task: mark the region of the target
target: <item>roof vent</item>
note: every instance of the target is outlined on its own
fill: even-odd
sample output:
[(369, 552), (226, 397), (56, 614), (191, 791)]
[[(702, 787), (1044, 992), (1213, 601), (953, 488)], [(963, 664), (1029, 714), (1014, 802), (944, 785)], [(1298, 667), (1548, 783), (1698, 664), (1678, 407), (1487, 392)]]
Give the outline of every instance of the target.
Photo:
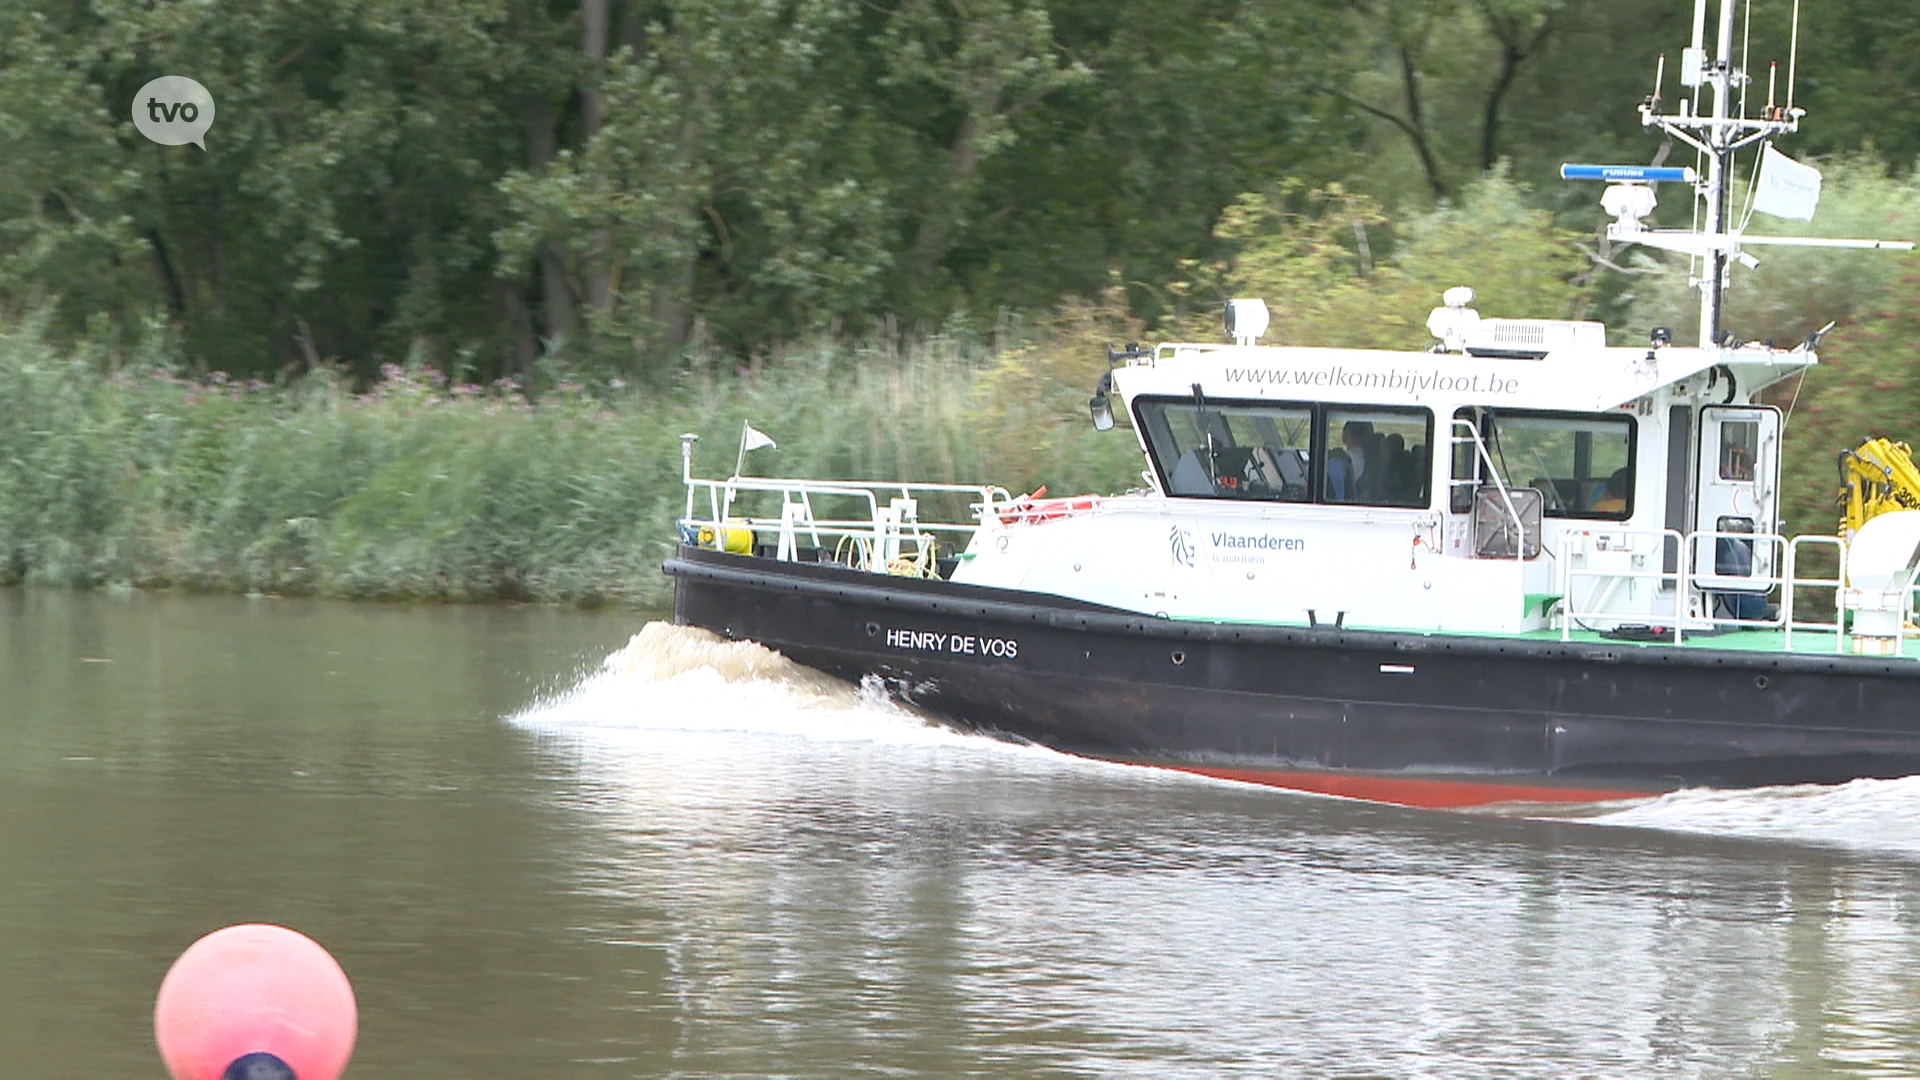
[(1569, 349), (1599, 349), (1605, 346), (1604, 324), (1587, 321), (1500, 319), (1480, 319), (1469, 331), (1464, 352), (1476, 357), (1523, 359), (1541, 359), (1553, 352)]

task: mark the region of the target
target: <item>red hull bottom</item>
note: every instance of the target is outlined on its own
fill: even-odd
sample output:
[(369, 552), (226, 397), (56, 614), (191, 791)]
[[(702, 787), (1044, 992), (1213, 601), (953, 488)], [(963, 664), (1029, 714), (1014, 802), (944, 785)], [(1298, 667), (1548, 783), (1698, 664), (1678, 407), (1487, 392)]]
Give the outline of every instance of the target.
[(1655, 792), (1637, 790), (1508, 784), (1466, 780), (1419, 778), (1158, 764), (1152, 766), (1225, 780), (1381, 803), (1429, 809), (1469, 808), (1499, 803), (1587, 803), (1647, 798)]

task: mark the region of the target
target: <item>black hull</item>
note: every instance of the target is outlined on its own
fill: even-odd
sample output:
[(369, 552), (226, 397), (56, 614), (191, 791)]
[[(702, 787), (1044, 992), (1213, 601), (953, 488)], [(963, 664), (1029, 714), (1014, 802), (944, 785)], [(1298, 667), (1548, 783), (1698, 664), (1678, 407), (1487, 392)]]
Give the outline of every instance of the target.
[(976, 729), (1025, 739), (1070, 753), (1390, 802), (1436, 806), (1508, 801), (1593, 801), (1697, 786), (1746, 787), (1920, 774), (1920, 664), (1911, 660), (1555, 642), (1170, 621), (1037, 594), (893, 577), (684, 548), (664, 567), (675, 579), (674, 621), (772, 647), (798, 662), (852, 680), (876, 674), (903, 700)]

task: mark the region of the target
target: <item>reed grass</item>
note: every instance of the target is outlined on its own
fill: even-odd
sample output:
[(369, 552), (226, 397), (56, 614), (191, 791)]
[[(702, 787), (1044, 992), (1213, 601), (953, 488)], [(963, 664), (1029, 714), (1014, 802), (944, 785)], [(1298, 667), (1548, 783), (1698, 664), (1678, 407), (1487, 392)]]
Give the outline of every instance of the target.
[(1083, 410), (1089, 386), (1067, 386), (1039, 358), (1011, 379), (1006, 361), (977, 344), (939, 338), (882, 347), (825, 339), (753, 368), (703, 361), (664, 390), (559, 379), (532, 401), (514, 385), (461, 386), (430, 368), (386, 368), (380, 383), (361, 391), (324, 372), (281, 386), (186, 377), (158, 333), (130, 354), (90, 344), (57, 347), (40, 320), (0, 321), (0, 580), (85, 586), (105, 584), (386, 599), (515, 600), (658, 607), (670, 593), (658, 565), (671, 549), (683, 495), (678, 435), (702, 434), (696, 474), (730, 474), (741, 424), (748, 421), (778, 439), (778, 449), (756, 451), (749, 471), (781, 475), (996, 483), (1013, 490), (1112, 491), (1136, 481), (1139, 457), (1127, 432), (1092, 433)]

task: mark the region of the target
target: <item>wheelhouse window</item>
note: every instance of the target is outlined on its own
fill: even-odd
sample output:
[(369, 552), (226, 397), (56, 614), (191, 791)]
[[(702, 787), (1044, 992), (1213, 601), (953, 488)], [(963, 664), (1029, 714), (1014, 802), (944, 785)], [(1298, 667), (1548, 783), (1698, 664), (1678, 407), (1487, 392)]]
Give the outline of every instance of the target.
[(1299, 403), (1218, 402), (1193, 398), (1140, 398), (1133, 405), (1165, 492), (1175, 496), (1415, 507), (1429, 505), (1432, 420), (1430, 411), (1416, 408), (1348, 408)]
[(1314, 430), (1311, 405), (1221, 404), (1194, 399), (1137, 401), (1136, 409), (1163, 486), (1169, 495), (1284, 501), (1310, 500), (1310, 464)]
[(1329, 407), (1326, 412), (1327, 449), (1322, 480), (1323, 501), (1385, 506), (1426, 507), (1429, 503), (1432, 426), (1431, 413), (1423, 409), (1381, 408), (1350, 409)]
[[(1601, 414), (1526, 413), (1497, 410), (1463, 410), (1457, 418), (1475, 423), (1494, 463), (1509, 485), (1541, 490), (1546, 517), (1623, 521), (1631, 515), (1635, 482), (1635, 421), (1629, 415)], [(1478, 466), (1469, 447), (1456, 446), (1455, 481), (1478, 476)]]

